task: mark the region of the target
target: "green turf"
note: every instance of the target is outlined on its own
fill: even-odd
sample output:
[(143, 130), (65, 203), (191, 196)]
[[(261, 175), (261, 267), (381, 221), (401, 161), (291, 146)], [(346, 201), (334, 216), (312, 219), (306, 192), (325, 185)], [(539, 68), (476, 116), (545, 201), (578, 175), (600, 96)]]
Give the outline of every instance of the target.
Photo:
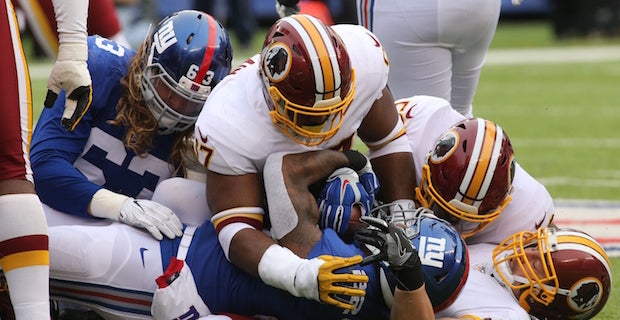
[(554, 197), (620, 200), (620, 173), (617, 159), (620, 154), (620, 136), (617, 127), (620, 122), (620, 91), (617, 86), (620, 75), (620, 62), (519, 66), (488, 66), (484, 68), (474, 103), (475, 114), (496, 121), (507, 131), (514, 145), (516, 158), (531, 174), (545, 183)]

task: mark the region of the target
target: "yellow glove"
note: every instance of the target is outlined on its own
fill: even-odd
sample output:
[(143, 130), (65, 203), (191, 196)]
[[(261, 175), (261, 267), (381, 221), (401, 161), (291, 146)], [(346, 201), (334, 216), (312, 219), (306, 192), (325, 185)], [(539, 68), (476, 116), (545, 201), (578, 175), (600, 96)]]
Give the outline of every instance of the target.
[(346, 258), (327, 255), (317, 257), (326, 262), (319, 267), (318, 284), (319, 297), (321, 302), (337, 306), (344, 309), (353, 310), (355, 306), (347, 300), (337, 295), (364, 297), (366, 293), (364, 289), (360, 289), (358, 283), (368, 283), (368, 275), (345, 273), (334, 273), (334, 271), (340, 269), (352, 266), (358, 264), (362, 261), (362, 257), (358, 255)]

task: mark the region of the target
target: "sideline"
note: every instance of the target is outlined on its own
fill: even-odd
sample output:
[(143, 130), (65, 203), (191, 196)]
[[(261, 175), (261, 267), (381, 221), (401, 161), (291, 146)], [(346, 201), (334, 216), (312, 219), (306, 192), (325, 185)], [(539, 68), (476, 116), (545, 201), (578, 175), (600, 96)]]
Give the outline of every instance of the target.
[(554, 223), (561, 227), (572, 227), (584, 231), (596, 239), (604, 248), (610, 257), (620, 257), (620, 202), (616, 201), (580, 200), (558, 199), (554, 200), (556, 211), (554, 219)]
[[(512, 65), (542, 63), (546, 64), (553, 63), (605, 62), (612, 61), (620, 61), (620, 46), (578, 46), (576, 47), (564, 47), (520, 49), (495, 49), (489, 51), (486, 58), (485, 65), (493, 66), (502, 65)], [(31, 63), (29, 67), (32, 79), (42, 79), (47, 78), (51, 70), (52, 66), (51, 62), (42, 63)], [(234, 58), (231, 66), (235, 67), (245, 61), (246, 57)]]

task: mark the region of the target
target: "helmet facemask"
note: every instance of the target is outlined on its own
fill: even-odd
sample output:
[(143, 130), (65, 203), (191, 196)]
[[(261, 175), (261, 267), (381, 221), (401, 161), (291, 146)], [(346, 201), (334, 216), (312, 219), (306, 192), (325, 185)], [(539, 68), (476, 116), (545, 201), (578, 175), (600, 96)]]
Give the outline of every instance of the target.
[[(210, 92), (211, 87), (198, 85), (192, 81), (183, 76), (178, 84), (170, 77), (159, 63), (149, 65), (145, 68), (141, 77), (141, 85), (145, 102), (147, 106), (155, 118), (160, 128), (157, 134), (164, 135), (176, 132), (181, 132), (186, 130), (194, 124)], [(189, 90), (184, 87), (191, 87), (191, 85), (199, 89), (196, 91)]]
[[(354, 97), (355, 86), (354, 77), (354, 72), (352, 72), (352, 85), (344, 100), (338, 96), (325, 100), (320, 100), (312, 106), (306, 106), (295, 103), (289, 100), (274, 86), (268, 86), (269, 98), (269, 102), (273, 104), (273, 108), (270, 112), (270, 116), (274, 125), (280, 129), (283, 133), (298, 143), (310, 146), (315, 146), (329, 139), (335, 135), (341, 126), (345, 114)], [(318, 121), (311, 123), (312, 118), (316, 118)]]
[[(555, 235), (555, 228), (540, 228), (536, 233), (530, 232), (520, 232), (506, 239), (493, 250), (493, 257), (496, 271), (506, 285), (512, 289), (520, 292), (519, 300), (523, 304), (523, 300), (529, 297), (544, 305), (549, 305), (558, 293), (567, 294), (566, 290), (560, 289), (558, 280), (552, 258), (552, 252), (557, 251), (557, 239)], [(520, 275), (514, 274), (518, 267)], [(536, 254), (532, 251), (536, 249)]]
[(484, 229), (491, 222), (496, 219), (512, 199), (510, 193), (505, 197), (497, 208), (481, 215), (479, 212), (478, 207), (466, 204), (456, 199), (445, 200), (433, 185), (429, 165), (425, 164), (422, 169), (422, 177), (420, 186), (415, 188), (416, 199), (422, 207), (431, 208), (438, 206), (441, 210), (450, 215), (445, 217), (438, 212), (439, 216), (451, 222), (465, 239)]

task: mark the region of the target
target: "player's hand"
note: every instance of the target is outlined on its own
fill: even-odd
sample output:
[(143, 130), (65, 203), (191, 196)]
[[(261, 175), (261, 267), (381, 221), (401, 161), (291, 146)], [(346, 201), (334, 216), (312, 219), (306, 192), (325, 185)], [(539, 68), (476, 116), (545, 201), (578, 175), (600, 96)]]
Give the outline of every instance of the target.
[(371, 204), (373, 204), (376, 198), (376, 195), (380, 187), (380, 184), (377, 177), (372, 168), (370, 161), (366, 156), (359, 152), (354, 150), (345, 150), (343, 152), (349, 161), (349, 165), (355, 170), (359, 177), (359, 180), (368, 194), (371, 198)]
[(279, 17), (282, 18), (299, 13), (300, 9), (299, 5), (298, 4), (299, 0), (276, 0), (276, 4), (275, 7)]
[(61, 121), (62, 126), (69, 131), (74, 130), (77, 125), (87, 111), (92, 102), (92, 81), (87, 66), (88, 50), (86, 44), (76, 43), (61, 43), (59, 47), (59, 51), (57, 60), (54, 65), (48, 80), (47, 86), (48, 90), (44, 104), (46, 108), (53, 106), (61, 90), (66, 90), (66, 97), (63, 115)]
[(360, 288), (360, 284), (368, 282), (368, 276), (360, 274), (344, 273), (335, 273), (336, 270), (356, 265), (362, 261), (362, 257), (360, 255), (346, 258), (327, 255), (322, 255), (317, 258), (325, 262), (320, 265), (317, 279), (318, 283), (319, 298), (321, 302), (333, 305), (344, 309), (353, 310), (355, 306), (350, 301), (347, 297), (357, 296), (361, 297), (365, 296), (365, 290)]
[(361, 213), (362, 216), (367, 215), (370, 211), (372, 204), (372, 199), (368, 194), (360, 182), (357, 174), (352, 168), (344, 167), (333, 172), (328, 178), (317, 201), (319, 206), (319, 219), (318, 223), (321, 229), (330, 228), (341, 234), (347, 231), (351, 214), (352, 207), (355, 205), (360, 205)]
[(169, 238), (173, 239), (182, 235), (182, 224), (180, 220), (172, 210), (154, 201), (129, 198), (122, 203), (118, 220), (126, 224), (145, 229), (152, 234), (152, 236), (158, 240), (162, 240), (164, 235)]
[(362, 260), (361, 265), (365, 265), (382, 261), (387, 262), (398, 280), (397, 286), (403, 290), (416, 290), (424, 284), (424, 278), (422, 270), (422, 265), (417, 251), (410, 240), (406, 235), (404, 229), (392, 223), (388, 223), (381, 219), (367, 216), (360, 219), (370, 226), (365, 229), (359, 229), (353, 238), (360, 243), (372, 246), (380, 250), (377, 253), (367, 256)]

